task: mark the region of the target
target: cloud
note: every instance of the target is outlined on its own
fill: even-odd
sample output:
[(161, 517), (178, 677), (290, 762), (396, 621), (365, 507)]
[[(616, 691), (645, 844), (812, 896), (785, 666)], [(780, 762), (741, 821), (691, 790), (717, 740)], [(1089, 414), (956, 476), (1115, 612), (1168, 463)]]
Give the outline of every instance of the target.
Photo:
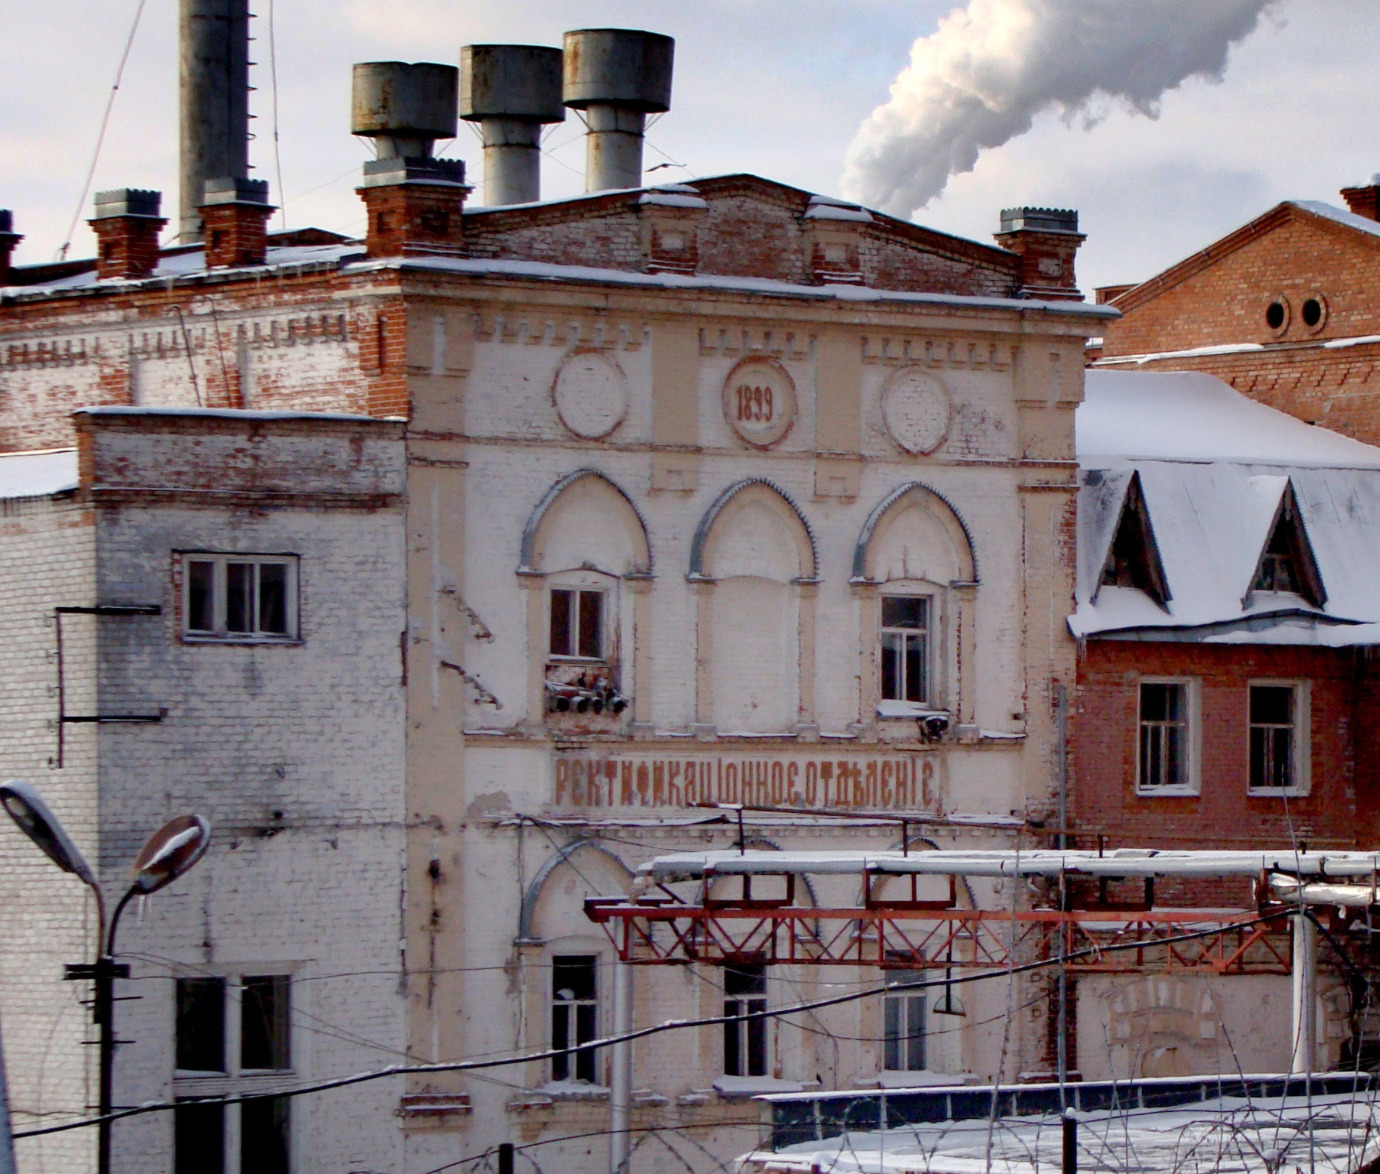
[(860, 127), (846, 154), (843, 187), (850, 198), (907, 217), (943, 191), (951, 176), (972, 171), (982, 151), (1000, 146), (1030, 130), (1036, 115), (1051, 109), (1094, 126), (1116, 102), (1151, 118), (1157, 118), (1162, 97), (1188, 78), (1222, 79), (1230, 46), (1249, 35), (1275, 0), (997, 0), (974, 0), (941, 20), (936, 33), (913, 42), (909, 63), (891, 86), (889, 101), (875, 109)]

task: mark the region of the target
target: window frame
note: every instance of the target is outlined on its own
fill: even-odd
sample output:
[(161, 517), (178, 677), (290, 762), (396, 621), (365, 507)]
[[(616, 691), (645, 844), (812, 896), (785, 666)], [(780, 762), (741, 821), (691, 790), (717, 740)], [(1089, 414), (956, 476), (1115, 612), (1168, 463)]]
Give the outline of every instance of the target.
[[(546, 595), (546, 660), (551, 663), (606, 665), (612, 662), (611, 616), (614, 609), (610, 606), (611, 592), (603, 586), (593, 586), (581, 583), (556, 583), (549, 586)], [(599, 616), (598, 655), (590, 656), (575, 652), (557, 652), (553, 647), (554, 602), (557, 592), (574, 596), (574, 605), (571, 612), (572, 624), (571, 646), (578, 650), (581, 642), (582, 610), (579, 602), (584, 595), (594, 596), (599, 599)]]
[[(179, 577), (180, 635), (185, 644), (296, 644), (302, 642), (300, 620), (300, 556), (292, 553), (247, 553), (197, 550), (176, 551)], [(254, 630), (241, 632), (229, 630), (227, 617), (228, 601), (228, 567), (233, 566), (255, 566), (254, 610), (258, 613), (254, 618)], [(259, 568), (265, 566), (282, 566), (286, 569), (285, 597), (285, 634), (261, 630), (261, 601)], [(197, 563), (210, 563), (213, 568), (212, 606), (213, 626), (210, 630), (191, 628), (193, 579), (192, 565)]]
[[(574, 1053), (573, 1048), (600, 1037), (603, 1029), (600, 973), (604, 960), (597, 951), (588, 950), (577, 953), (550, 954), (548, 958), (547, 1005), (548, 1042), (552, 1051), (556, 1051), (556, 1015), (558, 1008), (569, 1008), (566, 1049), (550, 1058), (548, 1072), (550, 1083), (580, 1083), (602, 1088), (606, 1082), (600, 1079), (606, 1058), (601, 1054), (602, 1048)], [(593, 997), (588, 999), (561, 1000), (557, 998), (556, 977), (557, 960), (591, 959), (593, 972)], [(589, 1041), (581, 1037), (579, 1008), (592, 1007)], [(588, 1078), (578, 1073), (586, 1064), (590, 1074)], [(562, 1064), (566, 1067), (564, 1075), (557, 1075)]]
[[(945, 643), (944, 610), (948, 597), (941, 588), (917, 582), (890, 581), (879, 585), (875, 603), (873, 640), (874, 659), (875, 717), (881, 721), (910, 720), (936, 714), (949, 714), (952, 708), (946, 698)], [(922, 636), (923, 671), (925, 679), (924, 699), (920, 701), (886, 697), (885, 646), (888, 633), (917, 634)], [(889, 627), (883, 622), (887, 599), (917, 599), (925, 602), (925, 625), (923, 629)]]
[[(229, 1097), (252, 1092), (265, 1093), (288, 1087), (303, 1075), (303, 1042), (292, 1028), (293, 1013), (300, 1009), (300, 985), (295, 967), (278, 962), (225, 967), (212, 974), (197, 972), (180, 973), (173, 976), (172, 1077), (174, 1102)], [(177, 1068), (179, 990), (182, 982), (220, 981), (221, 985), (219, 1015), (222, 1033), (222, 1071)], [(283, 979), (286, 998), (279, 1017), (286, 1029), (285, 1052), (286, 1068), (244, 1068), (246, 982), (256, 979)], [(219, 1106), (221, 1155), (219, 1167), (203, 1159), (200, 1168), (215, 1174), (245, 1172), (243, 1105), (236, 1102)], [(298, 1169), (296, 1145), (300, 1130), (290, 1101), (270, 1097), (261, 1102), (266, 1112), (283, 1115), (287, 1171)], [(186, 1119), (190, 1130), (198, 1129), (198, 1110), (190, 1106)], [(177, 1148), (177, 1115), (174, 1111), (174, 1153)]]
[[(880, 1043), (881, 1047), (880, 1072), (905, 1074), (930, 1071), (930, 1050), (928, 1041), (930, 1009), (929, 1002), (930, 987), (899, 985), (885, 991), (882, 998)], [(912, 1066), (908, 1063), (900, 1067), (894, 1067), (887, 1063), (893, 1046), (899, 1051), (909, 1051), (906, 1044), (919, 1039), (920, 1066)], [(925, 971), (893, 971), (884, 972), (888, 983), (926, 983), (931, 975)], [(907, 1021), (904, 1026), (908, 1034), (893, 1036), (891, 1029), (891, 1008), (897, 1006)], [(917, 1035), (910, 1019), (918, 1002), (920, 1006), (921, 1029)]]
[[(1135, 689), (1135, 710), (1133, 743), (1135, 791), (1138, 796), (1147, 798), (1162, 797), (1195, 797), (1201, 794), (1201, 680), (1196, 677), (1164, 676), (1147, 676), (1137, 678)], [(1181, 784), (1147, 784), (1143, 777), (1143, 755), (1142, 746), (1145, 724), (1143, 713), (1143, 688), (1147, 685), (1172, 685), (1184, 687), (1187, 713), (1184, 723), (1186, 729), (1185, 766), (1188, 782)]]
[[(720, 1066), (722, 1076), (744, 1078), (763, 1078), (771, 1075), (771, 1056), (770, 1019), (764, 1016), (749, 1020), (744, 1017), (755, 1012), (768, 1010), (770, 1006), (770, 975), (766, 966), (758, 963), (723, 967), (723, 1013), (726, 1019), (722, 1026)], [(729, 972), (744, 973), (756, 970), (761, 984), (760, 992), (729, 992)], [(741, 1071), (729, 1071), (730, 1035), (736, 1038), (734, 1049), (739, 1058)], [(760, 1066), (761, 1072), (751, 1071), (756, 1066)], [(753, 1055), (760, 1050), (760, 1056)]]
[[(1245, 714), (1246, 734), (1246, 794), (1251, 797), (1300, 797), (1309, 795), (1311, 787), (1311, 681), (1306, 679), (1252, 678), (1247, 681)], [(1257, 727), (1251, 717), (1251, 691), (1257, 687), (1288, 688), (1292, 690), (1293, 697), (1291, 761), (1291, 771), (1294, 782), (1288, 787), (1263, 787), (1254, 785), (1252, 780), (1254, 731)]]

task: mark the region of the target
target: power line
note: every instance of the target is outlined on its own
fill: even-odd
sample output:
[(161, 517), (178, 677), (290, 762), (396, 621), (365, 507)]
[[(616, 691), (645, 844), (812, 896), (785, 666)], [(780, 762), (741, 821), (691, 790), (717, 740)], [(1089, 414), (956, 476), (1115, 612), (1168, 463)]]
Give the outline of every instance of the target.
[[(557, 1048), (499, 1058), (414, 1065), (394, 1065), (378, 1070), (314, 1082), (294, 1088), (178, 1102), (151, 1102), (98, 1117), (14, 1133), (15, 1139), (56, 1133), (149, 1113), (169, 1111), (183, 1105), (206, 1103), (233, 1104), (317, 1093), (393, 1077), (482, 1070), (551, 1059), (685, 1029), (720, 1026), (724, 1024), (778, 1018), (870, 998), (899, 988), (889, 984), (782, 1007), (737, 1014), (674, 1020), (566, 1048)], [(1220, 934), (1223, 930), (1245, 929), (1273, 918), (1262, 915), (1244, 921), (1160, 938), (1090, 946), (1064, 955), (1061, 961), (1176, 944)], [(971, 983), (1036, 971), (1059, 965), (1060, 957), (963, 975), (906, 983), (904, 990)]]

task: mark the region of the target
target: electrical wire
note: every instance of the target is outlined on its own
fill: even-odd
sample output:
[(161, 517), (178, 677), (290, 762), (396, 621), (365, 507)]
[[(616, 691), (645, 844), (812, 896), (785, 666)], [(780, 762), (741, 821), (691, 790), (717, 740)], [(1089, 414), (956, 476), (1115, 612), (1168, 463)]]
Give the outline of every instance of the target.
[[(208, 1103), (232, 1104), (312, 1094), (398, 1076), (427, 1075), (449, 1072), (466, 1072), (529, 1063), (630, 1042), (675, 1031), (723, 1025), (732, 1022), (775, 1019), (823, 1008), (855, 1002), (897, 989), (892, 983), (877, 987), (780, 1007), (736, 1014), (673, 1020), (565, 1048), (550, 1048), (498, 1058), (465, 1060), (415, 1065), (395, 1065), (377, 1070), (312, 1082), (297, 1087), (208, 1099)], [(1261, 915), (1240, 922), (1158, 938), (1086, 947), (1068, 954), (1064, 960), (1101, 957), (1106, 954), (1166, 946), (1217, 935), (1226, 930), (1244, 929), (1273, 919), (1271, 915)], [(967, 984), (1045, 969), (1059, 964), (1059, 957), (944, 978), (907, 982), (905, 990)], [(115, 1120), (176, 1109), (175, 1102), (151, 1102), (98, 1117), (14, 1133), (15, 1138), (39, 1136), (92, 1126), (104, 1120)], [(184, 1100), (183, 1105), (200, 1103)]]
[(275, 19), (275, 0), (268, 0), (268, 23), (271, 89), (271, 104), (273, 131), (273, 147), (278, 191), (280, 202), (279, 212), (283, 229), (287, 230), (287, 201), (283, 178), (280, 144), (279, 103), (279, 92), (276, 50)]

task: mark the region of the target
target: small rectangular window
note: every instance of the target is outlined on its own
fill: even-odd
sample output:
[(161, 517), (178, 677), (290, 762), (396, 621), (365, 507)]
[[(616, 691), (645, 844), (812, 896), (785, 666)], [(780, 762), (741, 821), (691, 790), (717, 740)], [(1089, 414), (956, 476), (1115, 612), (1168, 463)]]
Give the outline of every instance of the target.
[(289, 1174), (289, 1099), (284, 1097), (266, 1097), (243, 1102), (240, 1107), (240, 1174)]
[(1138, 786), (1144, 793), (1169, 789), (1183, 792), (1193, 788), (1192, 757), (1191, 691), (1188, 682), (1141, 682), (1139, 690), (1139, 761)]
[(184, 1103), (195, 1098), (179, 1098), (173, 1113), (174, 1145), (174, 1174), (225, 1174), (225, 1104), (216, 1102)]
[(221, 978), (191, 978), (176, 980), (175, 1058), (177, 1070), (220, 1073), (225, 1071), (225, 980)]
[(893, 971), (888, 980), (898, 989), (888, 990), (883, 1001), (884, 1027), (884, 1069), (888, 1071), (908, 1072), (925, 1070), (925, 1046), (926, 992), (922, 989), (907, 989), (908, 982), (917, 984), (923, 980), (923, 974), (909, 976)]
[(294, 557), (239, 555), (184, 555), (184, 632), (190, 637), (229, 640), (294, 639), (297, 634), (297, 561)]
[(241, 1052), (240, 1065), (242, 1070), (285, 1070), (291, 1068), (290, 1027), (290, 978), (285, 975), (247, 976), (242, 981), (241, 1026)]
[(604, 592), (596, 590), (553, 589), (550, 594), (550, 637), (549, 648), (551, 656), (596, 660), (604, 658)]
[(1302, 701), (1299, 686), (1291, 684), (1251, 684), (1249, 688), (1249, 788), (1253, 791), (1291, 791), (1300, 789), (1303, 782), (1300, 756), (1305, 744), (1305, 736), (1302, 730)]
[[(553, 1050), (573, 1048), (597, 1038), (597, 955), (577, 955), (552, 957), (552, 999), (551, 1044)], [(596, 1052), (592, 1049), (558, 1055), (552, 1058), (552, 1080), (570, 1080), (597, 1083)]]
[(767, 1010), (765, 967), (749, 966), (727, 966), (724, 971), (724, 1015), (728, 1020), (724, 1025), (724, 1074), (735, 1076), (764, 1076), (767, 1072), (767, 1020), (761, 1013)]
[(881, 602), (881, 699), (925, 704), (930, 700), (928, 664), (929, 652), (929, 598), (922, 596), (883, 596)]

